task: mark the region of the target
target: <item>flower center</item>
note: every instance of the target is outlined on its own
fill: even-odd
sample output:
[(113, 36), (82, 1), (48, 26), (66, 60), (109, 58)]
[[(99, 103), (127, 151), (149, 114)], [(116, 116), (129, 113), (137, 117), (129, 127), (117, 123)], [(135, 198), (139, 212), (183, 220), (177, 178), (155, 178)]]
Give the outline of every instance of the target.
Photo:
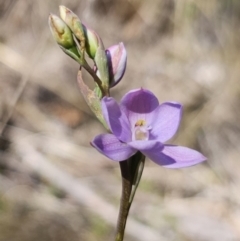
[(135, 123), (133, 134), (133, 140), (148, 140), (149, 138), (149, 132), (151, 129), (151, 127), (149, 127), (146, 125), (146, 121), (141, 119), (139, 120)]

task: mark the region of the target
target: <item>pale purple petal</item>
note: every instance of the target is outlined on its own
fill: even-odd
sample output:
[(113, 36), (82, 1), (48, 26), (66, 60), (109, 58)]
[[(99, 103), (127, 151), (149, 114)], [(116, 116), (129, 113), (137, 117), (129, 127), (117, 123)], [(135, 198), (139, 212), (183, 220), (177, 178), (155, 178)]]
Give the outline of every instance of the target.
[(104, 118), (113, 134), (120, 140), (124, 142), (127, 142), (131, 140), (131, 131), (129, 121), (126, 116), (121, 110), (117, 102), (111, 97), (104, 97), (102, 100), (102, 110)]
[(164, 145), (163, 151), (162, 149), (160, 152), (158, 148), (150, 150), (143, 152), (143, 153), (153, 161), (158, 164), (163, 166), (167, 168), (181, 168), (190, 166), (195, 165), (206, 160), (206, 157), (204, 156), (199, 152), (189, 148), (180, 146), (168, 145)]
[(152, 120), (152, 119), (154, 112), (159, 105), (159, 102), (155, 95), (151, 92), (147, 90), (140, 88), (142, 89), (136, 89), (129, 92), (122, 98), (120, 105), (121, 109), (124, 111), (130, 122), (132, 128), (133, 128), (138, 120), (144, 120), (148, 123), (145, 124), (148, 125)]
[(161, 142), (165, 142), (172, 138), (177, 131), (181, 120), (182, 114), (182, 105), (178, 103), (174, 102), (166, 102), (162, 104), (155, 110), (154, 115), (154, 117), (151, 124), (152, 129), (150, 133), (150, 139), (156, 139), (160, 141)]
[(135, 149), (136, 149), (144, 153), (146, 150), (147, 152), (152, 150), (153, 149), (158, 149), (160, 152), (164, 147), (164, 145), (158, 141), (152, 140), (136, 140), (138, 141), (133, 141), (128, 143), (128, 145)]
[(136, 153), (138, 151), (133, 148), (129, 146), (125, 143), (120, 142), (114, 135), (110, 134), (103, 134), (96, 136), (94, 139), (91, 143), (98, 151), (114, 161), (122, 161), (127, 159)]

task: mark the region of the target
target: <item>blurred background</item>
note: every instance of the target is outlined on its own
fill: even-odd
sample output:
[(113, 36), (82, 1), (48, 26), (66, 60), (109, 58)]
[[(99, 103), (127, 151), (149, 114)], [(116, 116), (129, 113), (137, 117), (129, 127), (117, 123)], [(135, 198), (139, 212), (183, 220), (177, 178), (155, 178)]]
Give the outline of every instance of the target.
[[(103, 132), (103, 127), (94, 118), (80, 94), (76, 81), (78, 64), (63, 53), (52, 38), (47, 21), (50, 12), (58, 15), (58, 6), (62, 4), (73, 10), (84, 22), (101, 36), (106, 48), (123, 40), (128, 52), (128, 61), (127, 70), (123, 79), (112, 91), (112, 95), (118, 100), (128, 91), (134, 88), (144, 87), (154, 92), (161, 101), (174, 100), (184, 104), (184, 113), (183, 120), (178, 134), (171, 143), (187, 146), (201, 151), (208, 159), (207, 163), (181, 170), (167, 170), (147, 160), (143, 176), (132, 207), (126, 231), (126, 241), (240, 241), (240, 57), (240, 0), (114, 0), (68, 0), (64, 1), (54, 0), (33, 1), (29, 0), (0, 0), (0, 191), (0, 241), (86, 241), (113, 240), (121, 190), (121, 182), (118, 164), (110, 161), (101, 155), (88, 144), (94, 136)], [(85, 80), (91, 82), (90, 76), (84, 75)]]

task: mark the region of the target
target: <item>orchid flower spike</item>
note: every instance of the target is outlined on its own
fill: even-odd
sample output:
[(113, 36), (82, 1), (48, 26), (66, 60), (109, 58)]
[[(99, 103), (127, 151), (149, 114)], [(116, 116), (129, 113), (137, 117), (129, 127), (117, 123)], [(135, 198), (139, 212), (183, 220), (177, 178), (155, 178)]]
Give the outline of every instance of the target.
[(144, 89), (136, 89), (127, 93), (121, 100), (120, 105), (111, 97), (104, 97), (101, 102), (102, 106), (103, 115), (112, 133), (113, 134), (103, 134), (96, 136), (91, 143), (98, 151), (114, 161), (122, 161), (127, 159), (139, 151), (157, 164), (169, 168), (179, 168), (191, 166), (197, 164), (206, 160), (206, 157), (197, 151), (186, 147), (164, 144), (167, 141), (172, 138), (177, 131), (181, 120), (182, 112), (182, 105), (175, 102), (166, 102), (161, 104), (153, 93)]

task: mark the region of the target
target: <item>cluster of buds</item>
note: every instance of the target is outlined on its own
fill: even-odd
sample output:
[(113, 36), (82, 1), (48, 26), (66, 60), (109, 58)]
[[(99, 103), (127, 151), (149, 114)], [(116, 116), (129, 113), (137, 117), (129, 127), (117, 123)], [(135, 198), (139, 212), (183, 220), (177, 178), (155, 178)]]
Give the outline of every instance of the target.
[[(116, 85), (122, 78), (126, 69), (127, 55), (123, 42), (105, 49), (102, 40), (97, 33), (82, 23), (76, 14), (75, 14), (69, 9), (64, 6), (59, 7), (61, 19), (57, 15), (50, 14), (49, 19), (49, 24), (53, 37), (63, 51), (77, 62), (91, 74), (101, 92), (101, 97), (106, 96), (110, 88)], [(88, 57), (93, 60), (93, 70), (89, 65), (85, 57), (85, 53), (87, 53)]]

